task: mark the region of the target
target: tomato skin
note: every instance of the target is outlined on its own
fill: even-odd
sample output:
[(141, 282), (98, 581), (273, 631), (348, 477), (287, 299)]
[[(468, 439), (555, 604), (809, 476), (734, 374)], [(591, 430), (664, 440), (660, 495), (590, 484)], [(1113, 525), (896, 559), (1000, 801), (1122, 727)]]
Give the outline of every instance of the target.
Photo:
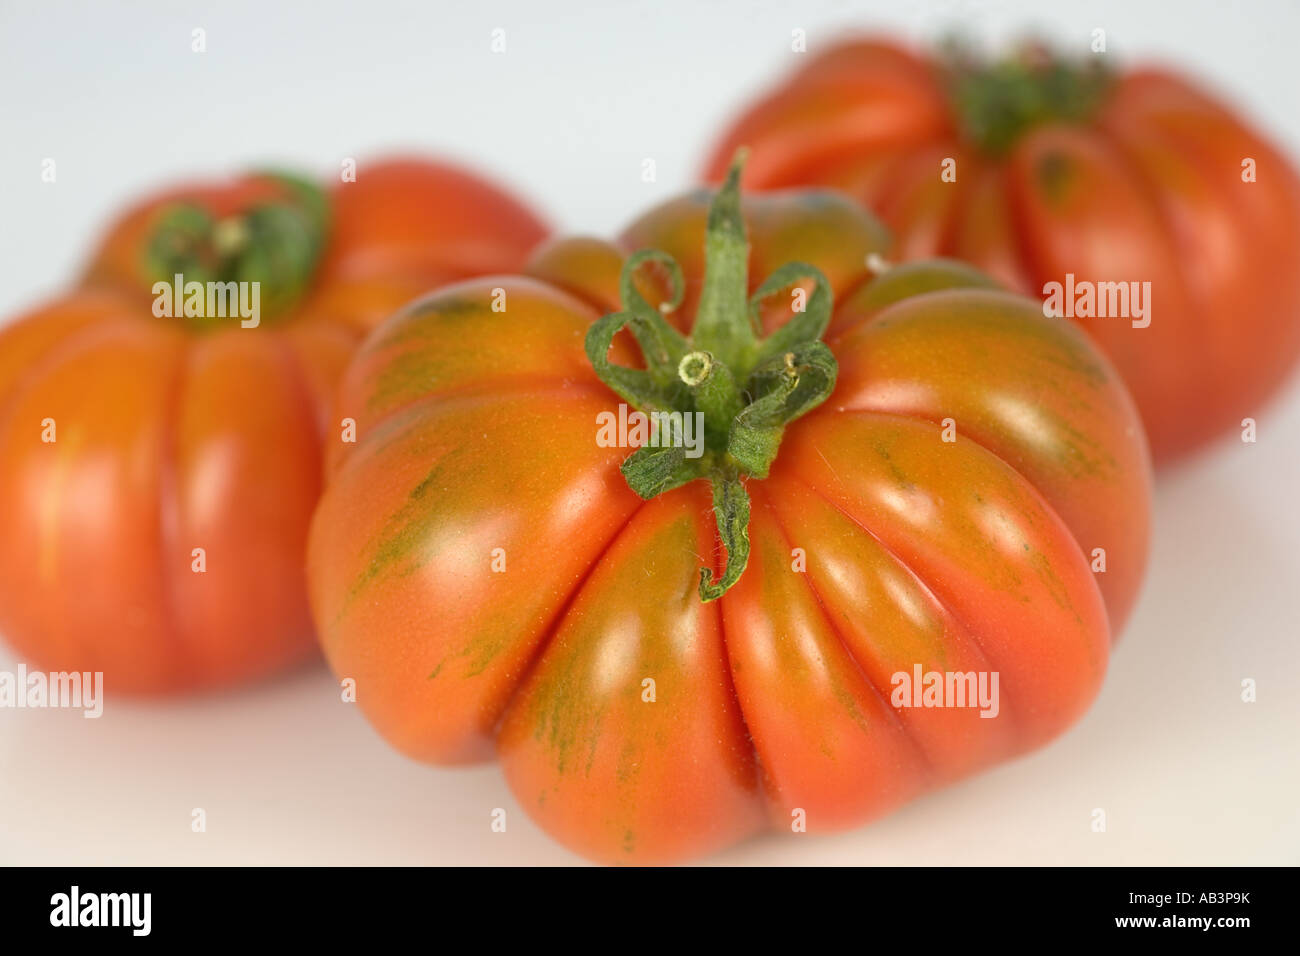
[[(558, 840), (597, 861), (667, 863), (721, 848), (766, 827), (787, 830), (798, 807), (814, 832), (861, 824), (923, 792), (1049, 740), (1078, 718), (1094, 697), (1144, 571), (1149, 521), (1151, 465), (1136, 411), (1116, 372), (1078, 329), (950, 264), (871, 276), (862, 266), (889, 238), (862, 208), (829, 192), (774, 193), (746, 201), (752, 288), (786, 260), (809, 261), (835, 282), (837, 308), (825, 341), (840, 360), (840, 383), (824, 406), (790, 424), (768, 479), (750, 479), (752, 554), (740, 581), (713, 604), (699, 600), (699, 564), (722, 564), (706, 486), (697, 480), (643, 503), (618, 471), (629, 450), (597, 443), (597, 414), (619, 407), (583, 356), (587, 327), (610, 307), (622, 261), (634, 250), (655, 246), (672, 255), (685, 271), (685, 303), (668, 317), (688, 331), (699, 295), (708, 194), (695, 193), (651, 210), (614, 241), (558, 240), (538, 249), (526, 276), (462, 282), (415, 303), (374, 331), (352, 361), (340, 387), (340, 411), (358, 419), (358, 442), (337, 454), (311, 530), (307, 563), (313, 613), (330, 667), (357, 683), (359, 705), (386, 740), (416, 759), (457, 765), (498, 756), (521, 806)], [(912, 670), (998, 670), (1005, 694), (996, 720), (969, 709), (908, 709), (891, 704), (891, 676)], [(640, 284), (652, 306), (667, 298), (652, 274)], [(611, 360), (636, 365), (629, 342), (616, 338)], [(1106, 573), (1092, 572), (1094, 546), (1106, 549)], [(944, 418), (956, 419), (956, 440), (943, 440)], [(493, 310), (494, 288), (505, 290), (506, 311)], [(806, 552), (806, 569), (792, 566), (793, 548)]]
[(548, 231), (537, 216), (497, 186), (475, 174), (450, 165), (413, 158), (393, 157), (362, 165), (354, 182), (338, 182), (331, 190), (331, 238), (322, 267), (322, 284), (328, 287), (337, 282), (354, 281), (370, 276), (415, 276), (424, 283), (422, 291), (457, 280), (511, 268), (509, 264), (522, 262)]
[[(303, 572), (303, 546), (323, 478), (325, 435), (340, 433), (332, 408), (338, 381), (363, 331), (408, 299), (467, 269), (511, 270), (523, 261), (528, 228), (540, 228), (530, 212), (491, 186), (443, 164), (403, 160), (361, 167), (355, 197), (339, 189), (339, 229), (330, 236), (330, 252), (303, 300), (287, 315), (264, 317), (259, 327), (199, 329), (151, 314), (152, 284), (143, 251), (160, 218), (181, 201), (221, 218), (288, 196), (284, 182), (262, 175), (171, 189), (136, 204), (109, 228), (77, 288), (28, 312), (0, 330), (0, 508), (6, 516), (6, 533), (0, 541), (0, 632), (28, 661), (55, 671), (103, 671), (111, 693), (170, 693), (238, 684), (271, 674), (310, 656), (316, 649)], [(474, 242), (474, 257), (453, 252), (454, 237), (463, 228)], [(444, 199), (453, 202), (455, 214), (441, 220), (435, 211)], [(55, 441), (42, 441), (45, 420), (54, 421)], [(408, 209), (399, 209), (397, 191), (408, 197)]]
[[(934, 64), (888, 41), (872, 38), (845, 43), (813, 61), (743, 113), (722, 137), (705, 166), (705, 179), (718, 182), (738, 145), (752, 150), (744, 181), (753, 190), (823, 185), (844, 189), (881, 215), (898, 238), (891, 255), (903, 259), (943, 255), (970, 261), (1016, 290), (1041, 300), (1046, 282), (1063, 282), (1066, 272), (1081, 281), (1150, 281), (1152, 324), (1136, 329), (1124, 318), (1079, 318), (1117, 365), (1138, 403), (1157, 463), (1175, 460), (1256, 415), (1300, 360), (1300, 277), (1293, 265), (1300, 251), (1300, 179), (1293, 164), (1260, 134), (1181, 75), (1147, 67), (1121, 74), (1091, 119), (1081, 124), (1048, 123), (1027, 131), (1003, 157), (986, 156), (959, 131), (956, 114)], [(957, 182), (943, 182), (938, 173), (945, 157), (957, 161)], [(1256, 160), (1258, 181), (1243, 183), (1243, 159)]]

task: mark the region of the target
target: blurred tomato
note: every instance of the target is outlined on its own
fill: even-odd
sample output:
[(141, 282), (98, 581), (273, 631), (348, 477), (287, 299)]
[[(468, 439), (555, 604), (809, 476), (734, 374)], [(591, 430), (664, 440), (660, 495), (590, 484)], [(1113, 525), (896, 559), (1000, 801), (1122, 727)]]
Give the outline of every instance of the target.
[[(337, 378), (361, 333), (406, 300), (443, 282), (482, 272), (515, 270), (545, 229), (529, 211), (493, 186), (455, 168), (418, 159), (363, 164), (355, 181), (326, 191), (300, 178), (270, 173), (168, 190), (135, 206), (113, 224), (94, 255), (82, 287), (39, 307), (0, 330), (0, 506), (6, 526), (0, 541), (0, 633), (28, 659), (50, 670), (104, 671), (109, 692), (162, 692), (230, 684), (272, 672), (309, 654), (313, 643), (302, 570), (304, 538), (321, 483), (323, 436), (341, 428), (329, 413)], [(214, 298), (174, 296), (176, 274), (185, 282), (218, 283)]]
[[(601, 860), (654, 863), (708, 852), (765, 826), (788, 829), (797, 810), (811, 832), (856, 825), (922, 792), (1043, 743), (1075, 721), (1093, 699), (1144, 572), (1149, 518), (1149, 460), (1135, 409), (1115, 371), (1079, 330), (958, 262), (904, 264), (873, 277), (863, 263), (890, 241), (869, 213), (826, 190), (756, 197), (740, 213), (735, 176), (716, 201), (700, 192), (652, 209), (613, 243), (581, 238), (543, 245), (524, 276), (458, 283), (412, 305), (376, 330), (349, 365), (339, 407), (358, 421), (359, 441), (338, 454), (309, 539), (309, 583), (321, 641), (336, 674), (356, 681), (358, 703), (388, 741), (419, 760), (461, 764), (499, 754), (521, 806), (565, 844)], [(893, 703), (896, 673), (981, 673), (1001, 686), (998, 713)], [(611, 447), (611, 422), (630, 416), (629, 408), (705, 416), (696, 458), (679, 445)]]
[[(1113, 75), (1095, 55), (1089, 65), (1068, 64), (1033, 46), (1001, 63), (985, 64), (959, 52), (944, 60), (924, 58), (888, 41), (868, 38), (843, 44), (818, 57), (748, 109), (719, 142), (705, 170), (716, 181), (739, 144), (752, 149), (745, 183), (758, 190), (816, 183), (843, 188), (882, 216), (898, 236), (893, 254), (904, 259), (940, 255), (964, 258), (1015, 289), (1042, 298), (1047, 283), (1060, 283), (1077, 308), (1067, 308), (1113, 358), (1137, 400), (1157, 462), (1184, 454), (1257, 413), (1295, 364), (1300, 347), (1300, 182), (1285, 156), (1241, 118), (1182, 75), (1151, 67)], [(1120, 299), (1144, 293), (1144, 317)], [(1102, 297), (1122, 316), (1098, 316)], [(1098, 284), (1139, 282), (1125, 289)]]

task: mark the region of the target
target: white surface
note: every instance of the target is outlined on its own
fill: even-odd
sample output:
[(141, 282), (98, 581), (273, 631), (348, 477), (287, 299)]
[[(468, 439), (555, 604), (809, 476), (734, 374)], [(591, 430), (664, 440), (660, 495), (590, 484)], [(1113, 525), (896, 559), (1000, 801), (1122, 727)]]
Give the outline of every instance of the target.
[[(1291, 45), (1300, 30), (1300, 5), (1285, 3), (884, 4), (740, 2), (354, 4), (181, 3), (69, 4), (0, 2), (0, 316), (39, 300), (75, 269), (104, 218), (126, 198), (170, 178), (276, 160), (330, 170), (346, 155), (362, 158), (402, 145), (450, 154), (514, 183), (567, 231), (606, 232), (688, 184), (720, 121), (793, 62), (789, 32), (804, 27), (813, 51), (846, 25), (883, 26), (920, 38), (953, 25), (993, 40), (1019, 35), (1030, 24), (1063, 42), (1084, 45), (1092, 28), (1105, 27), (1113, 56), (1159, 56), (1203, 74), (1300, 155), (1299, 68)], [(1294, 388), (1262, 417), (1259, 444), (1226, 443), (1160, 481), (1149, 583), (1096, 705), (1078, 727), (1043, 751), (921, 800), (874, 826), (831, 837), (763, 837), (709, 859), (717, 863), (1300, 863), (1300, 508), (1300, 389)], [(0, 863), (532, 863), (577, 861), (525, 819), (495, 767), (455, 771), (427, 769), (391, 753), (318, 665), (285, 680), (231, 695), (163, 705), (109, 700), (98, 722), (76, 712), (0, 710)], [(488, 814), (497, 806), (509, 811), (508, 832), (491, 833)], [(59, 164), (56, 185), (40, 183), (40, 163), (49, 156)], [(208, 53), (190, 53), (192, 28), (206, 28)], [(1240, 702), (1240, 681), (1258, 681), (1258, 703)], [(207, 833), (190, 832), (193, 807), (207, 810)], [(507, 53), (490, 53), (490, 32), (506, 30)], [(642, 159), (656, 159), (658, 182), (641, 182)], [(1090, 832), (1095, 807), (1107, 810), (1107, 833)], [(13, 670), (13, 657), (0, 645), (0, 670)]]

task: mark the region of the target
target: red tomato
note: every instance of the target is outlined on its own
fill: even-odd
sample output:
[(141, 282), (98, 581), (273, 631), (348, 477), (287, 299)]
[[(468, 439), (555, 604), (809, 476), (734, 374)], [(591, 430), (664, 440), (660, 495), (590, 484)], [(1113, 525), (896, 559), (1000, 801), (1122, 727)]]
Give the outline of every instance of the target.
[[(975, 264), (1013, 288), (1042, 299), (1062, 286), (1059, 306), (1085, 326), (1118, 366), (1139, 405), (1157, 463), (1182, 455), (1253, 416), (1285, 380), (1300, 352), (1300, 179), (1284, 155), (1242, 119), (1182, 76), (1149, 67), (1117, 75), (1055, 61), (1037, 49), (1001, 64), (939, 64), (884, 40), (862, 38), (822, 54), (746, 111), (720, 141), (706, 168), (707, 179), (718, 180), (739, 144), (753, 150), (745, 183), (756, 189), (825, 184), (846, 190), (881, 215), (898, 236), (892, 254), (904, 258), (950, 255)], [(1145, 300), (1139, 317), (1134, 293)]]
[[(526, 276), (463, 282), (415, 303), (373, 332), (344, 375), (340, 406), (358, 421), (359, 440), (339, 455), (311, 528), (308, 577), (320, 639), (336, 675), (355, 680), (359, 705), (390, 743), (422, 761), (463, 764), (498, 754), (521, 805), (563, 843), (602, 861), (659, 862), (709, 852), (766, 826), (787, 830), (798, 811), (811, 832), (855, 825), (934, 787), (1048, 741), (1081, 715), (1101, 685), (1110, 645), (1133, 603), (1146, 561), (1150, 467), (1136, 412), (1116, 373), (1080, 331), (957, 262), (900, 265), (873, 277), (862, 264), (890, 241), (866, 211), (831, 192), (773, 193), (739, 206), (735, 175), (715, 201), (699, 192), (652, 210), (614, 242), (566, 239), (540, 248)], [(895, 677), (918, 669), (1000, 681), (1000, 712), (894, 705)], [(610, 447), (621, 401), (632, 408), (705, 416), (698, 458), (681, 445)], [(749, 295), (763, 336), (749, 325)]]
[[(515, 270), (544, 230), (532, 214), (498, 190), (451, 167), (412, 160), (362, 165), (356, 182), (336, 186), (331, 197), (305, 181), (268, 174), (171, 190), (135, 206), (113, 225), (94, 256), (83, 287), (47, 303), (0, 330), (0, 508), (7, 518), (0, 544), (0, 631), (26, 658), (51, 671), (103, 671), (109, 692), (165, 692), (230, 684), (269, 673), (309, 655), (314, 645), (302, 569), (305, 535), (321, 484), (323, 437), (340, 433), (329, 411), (337, 380), (362, 331), (418, 292), (476, 272)], [(170, 286), (175, 272), (197, 281), (258, 281), (261, 316), (257, 327), (241, 327), (242, 316), (156, 317), (154, 281)]]

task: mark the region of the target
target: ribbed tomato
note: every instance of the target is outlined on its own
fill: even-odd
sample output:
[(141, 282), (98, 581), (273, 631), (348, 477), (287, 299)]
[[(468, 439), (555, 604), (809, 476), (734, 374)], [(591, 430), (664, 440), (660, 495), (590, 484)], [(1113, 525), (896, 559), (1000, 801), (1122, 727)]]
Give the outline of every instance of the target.
[[(462, 282), (412, 305), (373, 332), (344, 375), (340, 408), (359, 422), (359, 440), (339, 454), (311, 530), (308, 579), (320, 638), (336, 675), (354, 681), (359, 705), (390, 743), (422, 761), (461, 764), (498, 754), (522, 807), (565, 844), (603, 861), (649, 862), (679, 859), (726, 845), (764, 826), (826, 830), (866, 821), (923, 791), (1049, 740), (1082, 714), (1101, 684), (1111, 642), (1131, 608), (1144, 569), (1148, 529), (1150, 465), (1136, 412), (1118, 376), (1079, 330), (958, 263), (935, 261), (869, 272), (863, 263), (889, 246), (883, 230), (863, 209), (828, 191), (770, 194), (740, 205), (735, 173), (715, 199), (699, 192), (650, 211), (613, 243), (582, 238), (542, 246), (525, 276)], [(917, 669), (1000, 686), (997, 713), (892, 700)], [(636, 410), (661, 413), (657, 442), (613, 439)]]
[[(307, 526), (321, 485), (323, 436), (340, 428), (327, 418), (339, 374), (363, 332), (403, 302), (451, 278), (518, 267), (544, 230), (532, 213), (494, 187), (451, 167), (413, 159), (362, 165), (357, 178), (327, 193), (301, 179), (267, 173), (170, 190), (135, 206), (112, 226), (94, 256), (82, 286), (20, 317), (0, 332), (0, 510), (6, 517), (0, 544), (0, 634), (36, 665), (59, 671), (103, 671), (108, 692), (164, 692), (234, 683), (269, 673), (312, 652), (313, 640), (302, 567)], [(195, 314), (184, 316), (186, 296), (159, 298), (179, 274), (189, 281), (247, 291), (247, 313), (230, 314), (238, 297), (195, 300)]]
[(744, 112), (711, 154), (706, 177), (718, 180), (738, 145), (752, 148), (746, 183), (757, 190), (816, 184), (844, 189), (881, 215), (898, 236), (893, 255), (906, 259), (941, 255), (960, 258), (1079, 321), (1114, 360), (1137, 401), (1158, 463), (1188, 452), (1260, 412), (1300, 357), (1300, 177), (1282, 153), (1244, 120), (1183, 76), (1153, 67), (1112, 74), (1095, 54), (1088, 65), (1068, 64), (1034, 48), (1006, 61), (987, 65), (962, 54), (940, 60), (923, 58), (888, 41), (868, 38), (843, 44), (818, 57)]

